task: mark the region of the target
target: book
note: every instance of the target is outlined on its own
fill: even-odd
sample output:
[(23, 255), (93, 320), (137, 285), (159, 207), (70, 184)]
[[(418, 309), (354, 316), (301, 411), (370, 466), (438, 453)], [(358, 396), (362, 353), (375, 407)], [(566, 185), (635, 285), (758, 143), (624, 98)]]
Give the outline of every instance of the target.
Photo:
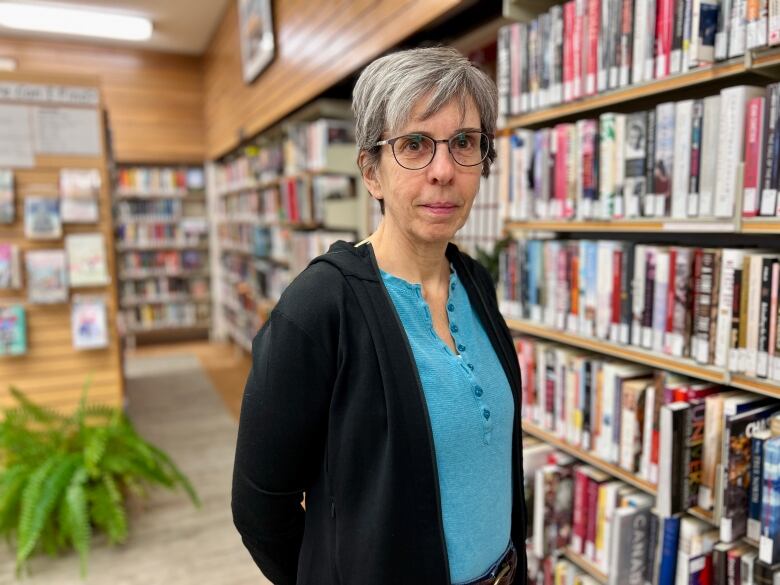
[(762, 562), (772, 564), (780, 562), (780, 436), (774, 436), (764, 442), (764, 474), (762, 492), (761, 535), (759, 547), (759, 557)]
[(762, 506), (762, 497), (764, 478), (764, 444), (772, 435), (769, 429), (753, 432), (751, 439), (751, 451), (750, 474), (749, 484), (750, 488), (749, 497), (749, 504), (746, 533), (748, 538), (755, 542), (759, 541), (761, 534)]
[(651, 509), (650, 504), (639, 507), (621, 507), (615, 510), (612, 523), (610, 527), (611, 534), (610, 566), (608, 584), (613, 585), (621, 585), (625, 583), (640, 583), (645, 580), (648, 544)]
[(104, 348), (108, 346), (107, 313), (105, 300), (97, 298), (90, 298), (75, 296), (71, 308), (71, 320), (73, 347), (78, 350)]
[(68, 292), (65, 250), (59, 250), (35, 250), (29, 251), (25, 254), (28, 298), (31, 303), (58, 303), (68, 301)]
[(19, 355), (26, 353), (27, 349), (26, 321), (25, 310), (22, 305), (11, 305), (9, 306), (0, 306), (0, 356)]
[(25, 208), (25, 236), (31, 239), (59, 239), (62, 235), (62, 226), (60, 214), (60, 202), (58, 198), (50, 197), (28, 196), (24, 198)]
[(21, 287), (21, 278), (19, 262), (19, 251), (17, 245), (0, 243), (0, 289), (17, 289)]
[(92, 233), (88, 234), (68, 234), (65, 239), (68, 260), (69, 280), (70, 286), (76, 287), (81, 286), (98, 286), (107, 284), (109, 280), (107, 268), (103, 235), (99, 233)]
[(14, 175), (12, 169), (0, 169), (0, 224), (9, 224), (15, 222), (15, 208), (14, 185)]

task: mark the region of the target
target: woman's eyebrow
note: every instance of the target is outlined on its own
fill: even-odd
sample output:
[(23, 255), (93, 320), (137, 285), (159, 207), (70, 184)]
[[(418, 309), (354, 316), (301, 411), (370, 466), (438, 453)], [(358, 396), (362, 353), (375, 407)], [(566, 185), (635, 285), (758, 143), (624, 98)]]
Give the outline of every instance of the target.
[[(460, 133), (469, 132), (479, 132), (483, 131), (479, 128), (466, 127), (457, 129), (450, 135), (452, 136), (456, 135)], [(427, 136), (432, 137), (430, 132), (422, 130), (409, 130), (411, 131), (404, 132), (400, 135), (412, 135), (419, 134)]]

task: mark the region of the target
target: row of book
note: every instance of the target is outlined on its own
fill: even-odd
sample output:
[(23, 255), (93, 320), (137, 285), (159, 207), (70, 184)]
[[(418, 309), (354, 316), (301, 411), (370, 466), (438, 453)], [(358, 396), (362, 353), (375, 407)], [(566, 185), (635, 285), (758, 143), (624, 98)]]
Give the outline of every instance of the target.
[(202, 191), (205, 187), (205, 175), (202, 167), (168, 167), (130, 166), (120, 168), (117, 172), (117, 192), (120, 196), (125, 194), (142, 195), (153, 197), (162, 196), (180, 196), (192, 191)]
[(500, 115), (515, 115), (591, 96), (605, 91), (642, 83), (710, 65), (714, 62), (743, 55), (746, 51), (780, 44), (780, 8), (773, 2), (762, 0), (571, 0), (553, 7), (530, 22), (515, 23), (499, 29), (497, 72)]
[(152, 277), (158, 276), (161, 271), (165, 274), (176, 275), (182, 272), (205, 271), (208, 266), (208, 252), (196, 250), (166, 250), (164, 251), (135, 251), (122, 254), (119, 259), (120, 267), (124, 275), (148, 274)]
[(497, 145), (503, 173), (501, 217), (508, 219), (613, 219), (655, 217), (679, 219), (694, 218), (732, 218), (737, 214), (747, 217), (780, 216), (780, 201), (776, 195), (780, 184), (780, 83), (766, 87), (742, 86), (729, 87), (710, 97), (663, 103), (651, 110), (631, 113), (604, 113), (597, 119), (584, 119), (534, 131), (517, 129), (510, 137), (498, 138)]
[[(75, 295), (71, 303), (71, 322), (72, 344), (74, 349), (81, 350), (104, 348), (108, 346), (108, 332), (106, 303), (104, 298), (98, 297)], [(0, 306), (0, 356), (13, 356), (24, 355), (27, 351), (27, 322), (25, 306), (18, 304), (12, 304), (5, 306)]]
[(256, 184), (263, 184), (275, 181), (284, 176), (284, 153), (281, 140), (266, 139), (261, 144), (245, 146), (237, 156), (222, 162), (215, 167), (215, 173), (217, 189), (222, 192), (244, 188), (250, 188)]
[(656, 511), (667, 517), (697, 507), (711, 514), (722, 542), (732, 542), (746, 536), (756, 543), (764, 539), (777, 548), (768, 548), (761, 559), (769, 563), (780, 562), (780, 501), (773, 490), (780, 479), (780, 469), (773, 466), (774, 456), (780, 456), (780, 401), (623, 362), (611, 360), (560, 345), (528, 338), (518, 338), (516, 347), (524, 378), (523, 394), (524, 420), (591, 455), (657, 487)]
[(513, 240), (500, 254), (500, 289), (503, 309), (508, 316), (531, 320), (562, 331), (625, 345), (629, 345), (680, 358), (692, 358), (697, 362), (760, 378), (780, 381), (780, 315), (780, 255), (753, 249), (728, 249), (675, 246), (659, 246), (607, 240)]
[(68, 234), (65, 239), (65, 248), (57, 250), (28, 250), (23, 254), (16, 244), (0, 244), (0, 289), (19, 289), (23, 287), (22, 268), (23, 262), (26, 269), (26, 286), (30, 302), (64, 302), (67, 298), (67, 287), (100, 286), (108, 284), (110, 280), (108, 273), (104, 241), (101, 233), (92, 234)]
[(286, 258), (289, 250), (290, 229), (277, 225), (256, 225), (245, 223), (227, 223), (218, 225), (218, 238), (223, 252), (229, 253), (238, 252), (262, 258), (271, 258), (282, 259)]
[(15, 207), (14, 186), (14, 175), (12, 169), (0, 169), (0, 224), (8, 224), (14, 222), (16, 213)]
[(744, 542), (721, 542), (717, 529), (707, 522), (682, 514), (664, 515), (656, 509), (653, 497), (592, 467), (582, 464), (542, 442), (526, 438), (524, 448), (526, 495), (530, 514), (528, 552), (530, 583), (545, 585), (561, 582), (561, 577), (568, 576), (570, 583), (579, 578), (579, 571), (561, 563), (561, 554), (579, 559), (605, 576), (609, 585), (641, 584), (664, 585), (741, 585), (745, 583), (772, 585), (780, 575), (780, 564), (762, 561), (758, 550)]
[(284, 151), (284, 162), (285, 174), (290, 175), (305, 171), (320, 170), (326, 170), (328, 166), (328, 148), (333, 145), (340, 144), (350, 145), (355, 143), (354, 130), (354, 123), (350, 120), (339, 120), (323, 118), (310, 123), (300, 124), (288, 124), (285, 130)]
[(117, 243), (121, 245), (146, 245), (155, 244), (198, 245), (206, 243), (206, 225), (204, 220), (202, 228), (199, 224), (197, 229), (188, 229), (189, 222), (181, 221), (175, 224), (170, 222), (156, 223), (152, 222), (138, 223), (123, 223), (116, 226)]
[(153, 200), (137, 199), (116, 201), (115, 206), (116, 216), (119, 221), (132, 221), (138, 218), (157, 218), (161, 220), (173, 220), (177, 219), (182, 215), (183, 207), (181, 199), (159, 199)]
[(207, 278), (201, 277), (190, 278), (176, 277), (158, 277), (140, 280), (129, 280), (122, 283), (122, 300), (135, 302), (147, 299), (155, 299), (168, 297), (207, 298), (209, 293), (209, 282)]
[(206, 303), (182, 302), (164, 302), (160, 303), (149, 303), (123, 310), (120, 314), (120, 322), (123, 329), (128, 332), (133, 332), (165, 328), (188, 327), (194, 327), (207, 323), (210, 318), (210, 305)]
[(479, 249), (492, 255), (496, 242), (502, 237), (503, 225), (503, 218), (498, 214), (499, 204), (499, 184), (501, 180), (500, 172), (491, 172), (490, 176), (481, 178), (478, 196), (474, 201), (467, 221), (454, 237), (460, 249), (477, 258)]

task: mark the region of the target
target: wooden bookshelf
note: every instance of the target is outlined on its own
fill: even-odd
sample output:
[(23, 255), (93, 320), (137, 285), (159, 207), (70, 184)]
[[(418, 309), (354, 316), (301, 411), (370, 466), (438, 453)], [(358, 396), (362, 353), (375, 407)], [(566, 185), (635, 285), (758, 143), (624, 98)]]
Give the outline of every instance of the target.
[(538, 438), (547, 444), (567, 453), (581, 461), (601, 470), (618, 479), (654, 496), (658, 493), (656, 486), (644, 479), (640, 478), (616, 465), (605, 461), (594, 454), (581, 448), (572, 445), (556, 436), (552, 433), (539, 427), (528, 421), (522, 421), (523, 431), (530, 435)]
[(589, 560), (567, 547), (563, 552), (563, 556), (600, 583), (606, 585), (608, 582), (608, 576), (604, 573), (594, 564)]
[(715, 527), (719, 527), (719, 524), (715, 520), (712, 512), (696, 506), (687, 510), (688, 514), (698, 519), (708, 523)]
[(729, 376), (724, 370), (710, 366), (701, 365), (688, 358), (679, 358), (662, 355), (646, 350), (629, 346), (624, 346), (609, 342), (560, 331), (523, 320), (507, 317), (506, 321), (508, 326), (516, 331), (568, 345), (660, 369), (680, 373), (691, 377), (723, 384), (728, 384)]
[(742, 233), (756, 234), (776, 234), (780, 235), (780, 218), (773, 218), (768, 217), (764, 218), (758, 218), (742, 219)]
[[(744, 57), (717, 63), (713, 66), (696, 69), (688, 72), (619, 89), (607, 91), (575, 101), (507, 118), (504, 128), (501, 132), (505, 134), (514, 128), (539, 126), (562, 119), (593, 114), (610, 107), (638, 101), (660, 95), (668, 92), (710, 84), (748, 73), (758, 68), (755, 58), (752, 67), (747, 64)], [(780, 62), (780, 57), (775, 55), (759, 61), (762, 68)]]
[(735, 387), (780, 399), (780, 382), (776, 382), (769, 380), (752, 378), (744, 375), (735, 373), (731, 375), (730, 384)]
[[(637, 232), (646, 233), (657, 233), (661, 232), (678, 233), (712, 233), (735, 232), (740, 231), (735, 221), (706, 219), (677, 220), (658, 218), (652, 219), (620, 220), (545, 220), (511, 221), (504, 222), (506, 231), (541, 231), (564, 232), (633, 233)], [(776, 229), (780, 231), (780, 224), (776, 224)], [(763, 233), (755, 230), (749, 233)]]

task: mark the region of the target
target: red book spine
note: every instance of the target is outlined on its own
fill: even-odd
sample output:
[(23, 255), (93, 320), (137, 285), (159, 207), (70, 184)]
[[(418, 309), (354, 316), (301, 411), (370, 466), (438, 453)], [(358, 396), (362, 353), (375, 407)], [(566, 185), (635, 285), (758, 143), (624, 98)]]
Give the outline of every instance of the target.
[(588, 29), (587, 48), (587, 65), (585, 91), (586, 95), (594, 95), (597, 91), (598, 59), (598, 41), (600, 29), (601, 0), (588, 0), (587, 25)]
[(573, 100), (573, 57), (574, 45), (573, 41), (574, 25), (576, 14), (576, 7), (575, 0), (571, 0), (564, 4), (564, 33), (563, 37), (564, 49), (563, 63), (564, 101), (567, 102)]
[[(674, 333), (674, 320), (676, 300), (675, 289), (676, 267), (676, 250), (670, 248), (669, 253), (669, 277), (667, 290), (666, 313), (666, 322), (665, 326), (666, 338), (670, 335)], [(671, 344), (665, 344), (666, 352), (671, 354)]]
[(753, 217), (758, 215), (760, 202), (759, 191), (760, 176), (762, 167), (761, 154), (763, 139), (763, 121), (764, 97), (760, 96), (749, 100), (746, 113), (745, 128), (744, 179), (743, 204), (742, 216), (747, 217)]
[(621, 322), (621, 283), (623, 263), (622, 260), (623, 252), (620, 248), (613, 251), (612, 283), (611, 306), (611, 322), (614, 333), (611, 330), (610, 336), (614, 341), (618, 341), (618, 328)]
[(563, 218), (568, 189), (567, 175), (568, 143), (568, 131), (567, 124), (558, 124), (555, 128), (556, 151), (555, 158), (555, 187), (554, 198), (556, 202), (553, 211), (553, 217), (558, 219)]
[(599, 489), (601, 484), (589, 478), (588, 484), (587, 513), (585, 544), (585, 549), (595, 551), (597, 526)]
[(675, 0), (658, 0), (656, 6), (657, 10), (656, 23), (656, 78), (662, 78), (670, 75), (670, 59), (673, 36), (673, 12)]
[(575, 10), (573, 34), (572, 63), (573, 63), (572, 72), (572, 98), (577, 99), (583, 97), (583, 89), (582, 85), (583, 79), (583, 73), (582, 69), (583, 59), (583, 15), (576, 10), (576, 2), (575, 5)]
[(588, 488), (589, 478), (586, 474), (583, 468), (577, 468), (575, 472), (575, 486), (573, 506), (573, 514), (572, 531), (571, 548), (578, 554), (583, 554), (587, 523), (586, 512), (586, 507), (588, 496)]

